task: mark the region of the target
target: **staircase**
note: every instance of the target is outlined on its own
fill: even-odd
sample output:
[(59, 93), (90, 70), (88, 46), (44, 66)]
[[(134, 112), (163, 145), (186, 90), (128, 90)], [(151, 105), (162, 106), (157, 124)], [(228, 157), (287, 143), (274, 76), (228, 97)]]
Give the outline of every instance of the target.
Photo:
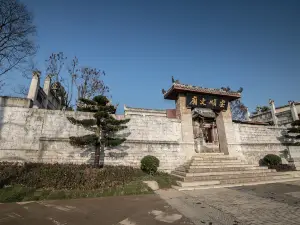
[(299, 180), (292, 175), (287, 173), (280, 173), (275, 170), (268, 169), (267, 167), (261, 167), (257, 165), (250, 165), (243, 162), (236, 157), (229, 156), (222, 153), (201, 153), (196, 156), (194, 156), (190, 162), (178, 168), (174, 171), (170, 173), (180, 179), (177, 181), (177, 185), (172, 187), (178, 190), (190, 190), (214, 188), (228, 187), (250, 185), (270, 183)]

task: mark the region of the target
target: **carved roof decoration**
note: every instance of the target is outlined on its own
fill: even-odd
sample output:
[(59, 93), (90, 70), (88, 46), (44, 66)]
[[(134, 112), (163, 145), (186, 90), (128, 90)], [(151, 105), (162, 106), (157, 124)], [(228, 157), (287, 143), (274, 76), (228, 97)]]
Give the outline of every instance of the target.
[(213, 95), (226, 96), (233, 100), (241, 97), (241, 93), (239, 92), (230, 91), (226, 91), (222, 89), (209, 88), (205, 88), (197, 86), (183, 84), (177, 83), (173, 83), (171, 88), (167, 91), (165, 92), (164, 97), (165, 99), (176, 100), (178, 93), (182, 93), (189, 92), (197, 94), (209, 94)]

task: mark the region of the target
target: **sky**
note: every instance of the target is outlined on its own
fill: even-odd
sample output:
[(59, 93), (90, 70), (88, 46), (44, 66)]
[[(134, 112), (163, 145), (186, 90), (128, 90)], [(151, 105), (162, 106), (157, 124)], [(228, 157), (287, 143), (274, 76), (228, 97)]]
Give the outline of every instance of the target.
[[(299, 85), (300, 81), (300, 1), (254, 0), (219, 1), (183, 0), (111, 0), (107, 1), (97, 0), (53, 0), (49, 1), (33, 0), (22, 0), (34, 15), (34, 22), (37, 27), (36, 43), (40, 46), (34, 61), (45, 76), (45, 61), (52, 52), (63, 52), (70, 59), (76, 55), (81, 65), (94, 67), (106, 71), (105, 83), (110, 87), (113, 103), (120, 103), (118, 112), (122, 113), (124, 103), (131, 107), (160, 109), (175, 108), (174, 101), (163, 99), (162, 88), (167, 90), (171, 85), (171, 75), (182, 83), (211, 88), (219, 88), (223, 86), (230, 86), (234, 91), (243, 86), (242, 100), (251, 112), (258, 105), (267, 105), (270, 98), (275, 100), (275, 106), (285, 105), (289, 100), (300, 101)], [(30, 80), (23, 79), (19, 73), (15, 72), (8, 75), (6, 93), (11, 94), (11, 89), (19, 84), (29, 85)]]

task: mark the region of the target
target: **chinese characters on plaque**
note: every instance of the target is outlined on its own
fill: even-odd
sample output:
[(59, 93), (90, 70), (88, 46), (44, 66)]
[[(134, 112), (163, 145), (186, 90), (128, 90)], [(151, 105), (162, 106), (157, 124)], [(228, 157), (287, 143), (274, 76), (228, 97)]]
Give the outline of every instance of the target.
[(186, 103), (188, 107), (197, 107), (208, 108), (218, 110), (227, 110), (228, 102), (228, 100), (221, 96), (205, 95), (200, 95), (194, 94), (196, 95), (188, 94), (186, 98)]

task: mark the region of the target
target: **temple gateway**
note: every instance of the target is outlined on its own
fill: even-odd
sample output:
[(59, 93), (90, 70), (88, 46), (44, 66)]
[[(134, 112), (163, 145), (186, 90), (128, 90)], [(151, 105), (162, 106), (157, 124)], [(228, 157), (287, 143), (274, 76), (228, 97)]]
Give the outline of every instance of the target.
[[(241, 98), (241, 93), (220, 89), (204, 88), (191, 85), (187, 85), (174, 81), (167, 91), (163, 91), (165, 99), (175, 101), (174, 109), (163, 110), (139, 108), (124, 106), (124, 115), (116, 115), (117, 118), (131, 118), (125, 131), (127, 140), (120, 146), (106, 150), (100, 161), (106, 165), (123, 165), (139, 167), (141, 159), (147, 155), (156, 156), (160, 161), (159, 170), (171, 173), (179, 179), (175, 188), (182, 190), (186, 190), (216, 187), (226, 187), (251, 184), (268, 183), (299, 179), (295, 173), (279, 173), (259, 165), (260, 160), (267, 154), (275, 154), (281, 157), (284, 164), (300, 169), (300, 147), (290, 142), (284, 138), (284, 133), (291, 122), (299, 119), (300, 103), (291, 101), (285, 106), (276, 108), (273, 100), (269, 101), (270, 106), (269, 110), (252, 115), (247, 121), (233, 121), (230, 106), (231, 101)], [(69, 111), (65, 110), (62, 104), (64, 99), (57, 98), (55, 94), (57, 90), (64, 91), (63, 87), (51, 81), (51, 77), (47, 75), (42, 89), (40, 86), (40, 73), (34, 73), (27, 97), (23, 98), (4, 96), (0, 97), (0, 161), (55, 163), (76, 163), (81, 164), (92, 163), (94, 159), (94, 148), (90, 146), (83, 148), (72, 146), (69, 140), (69, 136), (82, 136), (90, 133), (84, 128), (72, 125), (66, 117), (72, 117), (80, 119), (93, 117), (92, 113)]]
[[(175, 100), (176, 104), (176, 117), (187, 125), (192, 124), (193, 132), (187, 132), (187, 135), (193, 135), (195, 146), (195, 152), (197, 153), (222, 152), (228, 155), (228, 152), (224, 122), (226, 122), (225, 118), (230, 119), (231, 117), (229, 102), (240, 98), (241, 96), (239, 92), (227, 92), (221, 89), (211, 89), (188, 85), (174, 83), (168, 91), (164, 93), (164, 99)], [(191, 139), (187, 136), (187, 140)]]

